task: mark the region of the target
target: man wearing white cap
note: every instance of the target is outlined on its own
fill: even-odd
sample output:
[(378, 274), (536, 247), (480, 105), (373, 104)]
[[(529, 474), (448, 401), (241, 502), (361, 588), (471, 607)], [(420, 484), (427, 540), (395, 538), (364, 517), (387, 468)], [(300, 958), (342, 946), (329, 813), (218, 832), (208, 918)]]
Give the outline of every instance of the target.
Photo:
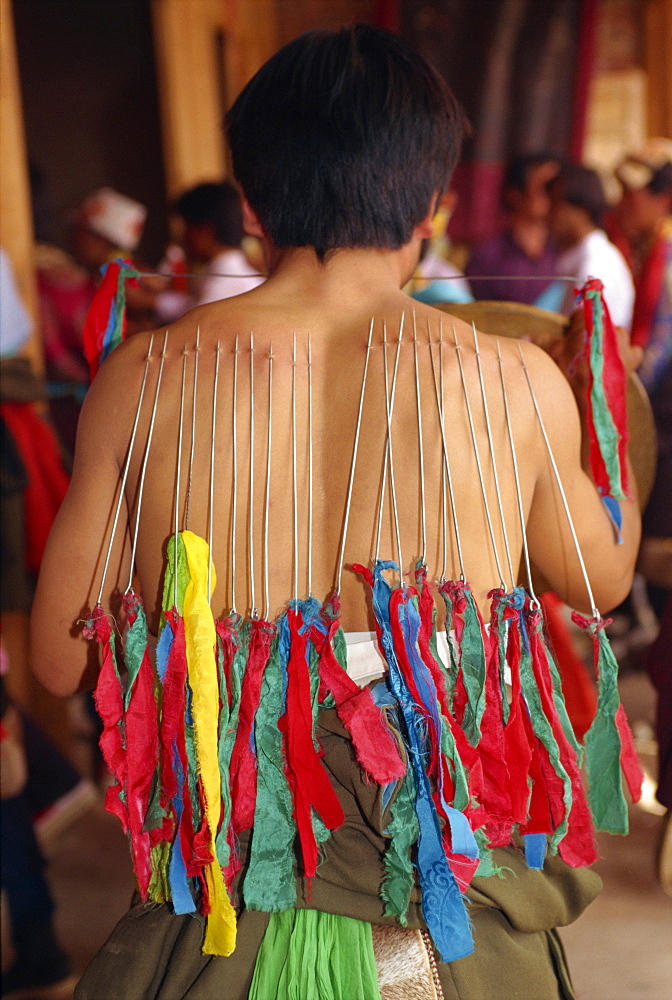
[(134, 200), (117, 192), (108, 186), (92, 193), (83, 200), (76, 213), (75, 250), (78, 259), (87, 267), (98, 268), (119, 254), (126, 255), (136, 250), (141, 238), (147, 213), (145, 206)]
[[(82, 345), (83, 323), (100, 280), (100, 267), (119, 256), (127, 257), (135, 251), (141, 238), (147, 211), (142, 204), (106, 186), (88, 195), (79, 205), (72, 218), (72, 256), (55, 245), (37, 243), (36, 258), (40, 315), (39, 329), (42, 339), (48, 378), (54, 394), (50, 404), (51, 415), (64, 448), (69, 453), (73, 452), (80, 405), (89, 380), (89, 371)], [(140, 287), (128, 289), (127, 299), (129, 330), (138, 330), (153, 321), (153, 309), (158, 289), (153, 288), (154, 279), (143, 279)]]

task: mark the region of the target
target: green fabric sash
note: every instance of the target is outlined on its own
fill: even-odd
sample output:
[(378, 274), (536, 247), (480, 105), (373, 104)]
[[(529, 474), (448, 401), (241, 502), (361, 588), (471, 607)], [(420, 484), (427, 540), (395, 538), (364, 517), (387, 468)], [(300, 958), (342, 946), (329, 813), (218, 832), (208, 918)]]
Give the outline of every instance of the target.
[(381, 1000), (370, 924), (359, 920), (318, 911), (297, 909), (272, 914), (258, 954), (248, 1000), (268, 1000), (273, 997), (293, 1000)]

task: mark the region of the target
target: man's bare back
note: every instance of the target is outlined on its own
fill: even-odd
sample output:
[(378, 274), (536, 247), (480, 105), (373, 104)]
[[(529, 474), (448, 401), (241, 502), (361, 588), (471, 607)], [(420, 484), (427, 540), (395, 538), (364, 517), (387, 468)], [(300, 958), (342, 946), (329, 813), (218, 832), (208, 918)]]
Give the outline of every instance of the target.
[[(483, 334), (478, 339), (493, 445), (488, 438), (472, 330), (465, 324), (411, 301), (397, 289), (405, 265), (404, 252), (342, 251), (324, 266), (311, 261), (306, 252), (287, 253), (266, 285), (246, 295), (194, 311), (169, 329), (146, 473), (142, 469), (165, 331), (154, 332), (146, 395), (130, 465), (118, 535), (107, 578), (104, 605), (114, 606), (113, 590), (124, 591), (130, 581), (129, 534), (134, 534), (139, 482), (144, 484), (134, 579), (156, 630), (167, 540), (174, 529), (178, 435), (182, 424), (179, 524), (208, 539), (213, 400), (217, 346), (219, 350), (214, 468), (212, 551), (218, 582), (212, 608), (252, 611), (251, 563), (257, 610), (275, 616), (292, 596), (307, 596), (310, 545), (312, 594), (323, 600), (335, 583), (370, 325), (374, 323), (341, 585), (342, 619), (346, 630), (372, 629), (362, 582), (348, 566), (374, 558), (387, 429), (383, 336), (387, 338), (388, 384), (391, 389), (400, 325), (402, 329), (392, 425), (392, 461), (404, 573), (423, 555), (422, 504), (415, 368), (417, 350), (422, 422), (427, 561), (430, 578), (443, 573), (442, 438), (437, 403), (440, 353), (443, 358), (444, 427), (462, 561), (448, 504), (445, 576), (456, 579), (463, 571), (484, 611), (489, 589), (519, 583), (523, 542), (496, 342)], [(38, 675), (53, 689), (66, 692), (79, 687), (86, 662), (86, 643), (70, 634), (85, 605), (95, 603), (109, 536), (110, 517), (134, 422), (150, 336), (136, 337), (106, 363), (85, 404), (72, 486), (49, 545), (36, 602), (33, 656)], [(628, 569), (637, 540), (635, 512), (625, 518), (623, 546), (617, 545), (595, 489), (580, 468), (580, 422), (569, 386), (552, 361), (527, 343), (524, 356), (569, 501), (598, 607), (604, 610), (621, 599), (628, 586)], [(591, 609), (515, 341), (498, 341), (520, 475), (520, 492), (532, 562), (557, 592), (573, 606)], [(237, 359), (236, 586), (231, 581), (234, 364)], [(381, 558), (399, 558), (388, 487), (378, 551)], [(254, 449), (252, 543), (250, 547), (250, 361), (254, 371)], [(486, 514), (455, 343), (459, 345), (477, 447), (488, 500)], [(309, 543), (308, 376), (309, 350), (312, 411), (312, 531)], [(269, 355), (273, 351), (270, 476), (267, 481)], [(506, 539), (503, 535), (491, 454), (495, 453)], [(198, 336), (197, 407), (193, 415), (194, 354)], [(296, 477), (293, 473), (293, 433), (296, 437)], [(195, 446), (191, 457), (192, 414), (195, 421)], [(270, 607), (262, 608), (267, 580)], [(183, 369), (186, 389), (180, 420)], [(293, 530), (295, 479), (297, 533)]]

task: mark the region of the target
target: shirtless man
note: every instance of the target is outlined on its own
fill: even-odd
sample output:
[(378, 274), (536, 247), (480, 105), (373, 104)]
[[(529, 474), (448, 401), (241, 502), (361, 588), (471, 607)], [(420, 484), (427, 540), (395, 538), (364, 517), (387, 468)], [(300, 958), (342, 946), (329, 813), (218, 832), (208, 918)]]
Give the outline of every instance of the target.
[[(245, 197), (246, 229), (263, 240), (270, 279), (250, 293), (198, 308), (170, 327), (143, 494), (134, 569), (130, 567), (128, 536), (133, 531), (144, 444), (132, 455), (121, 518), (102, 601), (105, 610), (117, 607), (115, 596), (133, 577), (156, 633), (166, 544), (174, 522), (176, 451), (180, 423), (184, 429), (179, 504), (181, 522), (188, 496), (190, 529), (208, 538), (214, 369), (219, 356), (212, 551), (220, 582), (212, 595), (217, 614), (234, 603), (243, 614), (261, 606), (266, 574), (270, 596), (263, 614), (273, 618), (292, 596), (308, 593), (307, 356), (310, 337), (312, 405), (312, 593), (322, 601), (334, 587), (370, 325), (374, 327), (340, 593), (345, 632), (373, 630), (371, 610), (360, 578), (348, 568), (374, 554), (386, 425), (383, 324), (386, 328), (391, 379), (399, 327), (404, 322), (392, 426), (396, 501), (405, 574), (425, 548), (430, 579), (442, 571), (441, 437), (428, 333), (439, 365), (438, 335), (443, 331), (444, 418), (464, 567), (480, 607), (487, 613), (489, 591), (503, 582), (509, 589), (522, 559), (523, 541), (510, 459), (502, 461), (499, 486), (510, 557), (507, 561), (500, 519), (491, 516), (494, 546), (489, 540), (455, 343), (460, 347), (490, 512), (498, 510), (472, 332), (467, 325), (408, 298), (400, 290), (416, 267), (422, 241), (430, 235), (433, 210), (459, 154), (462, 115), (441, 79), (400, 41), (369, 26), (298, 38), (274, 56), (246, 87), (227, 118), (234, 168)], [(92, 683), (90, 648), (76, 626), (85, 604), (95, 604), (110, 532), (111, 510), (126, 456), (150, 342), (150, 334), (136, 336), (113, 354), (100, 371), (84, 404), (72, 483), (49, 542), (34, 604), (32, 666), (47, 688), (63, 696)], [(520, 489), (530, 553), (535, 565), (561, 597), (577, 609), (592, 610), (515, 341), (479, 337), (495, 455), (509, 454), (498, 354), (500, 350), (520, 471)], [(597, 491), (580, 463), (581, 426), (571, 387), (552, 359), (527, 343), (524, 357), (570, 506), (596, 604), (603, 613), (627, 595), (638, 543), (639, 521), (635, 499), (623, 503), (623, 544), (617, 544)], [(413, 324), (417, 332), (425, 475), (426, 545), (420, 513)], [(200, 341), (194, 456), (190, 459), (193, 352), (198, 329)], [(265, 497), (270, 353), (273, 357), (270, 504)], [(380, 552), (384, 559), (396, 555), (394, 516), (383, 516)], [(250, 513), (249, 482), (251, 370), (254, 374), (254, 487)], [(448, 527), (446, 576), (456, 579), (461, 571), (453, 527)], [(165, 331), (155, 332), (147, 393), (153, 395)], [(231, 422), (236, 358), (238, 472), (234, 485)], [(231, 582), (231, 502), (237, 506), (236, 575)], [(184, 351), (189, 363), (183, 419), (179, 421)], [(143, 408), (137, 441), (146, 442), (151, 415)], [(269, 561), (264, 564), (264, 518), (269, 512)], [(296, 479), (298, 538), (293, 531)], [(295, 452), (291, 415), (297, 405)]]

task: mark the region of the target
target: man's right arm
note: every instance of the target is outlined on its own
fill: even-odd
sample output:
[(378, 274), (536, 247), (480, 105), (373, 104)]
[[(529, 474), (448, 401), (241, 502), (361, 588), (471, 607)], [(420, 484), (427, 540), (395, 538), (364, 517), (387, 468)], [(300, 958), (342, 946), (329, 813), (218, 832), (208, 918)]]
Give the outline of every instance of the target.
[[(541, 351), (527, 345), (524, 354), (533, 388), (556, 464), (597, 609), (603, 614), (622, 601), (629, 593), (640, 539), (640, 517), (634, 478), (629, 476), (631, 496), (620, 504), (623, 517), (622, 542), (618, 541), (614, 528), (596, 488), (582, 464), (582, 426), (575, 398), (569, 383), (552, 360)], [(558, 595), (572, 607), (588, 612), (592, 610), (560, 490), (549, 458), (530, 395), (530, 419), (535, 421), (534, 454), (538, 456), (538, 472), (527, 528), (531, 559)]]

